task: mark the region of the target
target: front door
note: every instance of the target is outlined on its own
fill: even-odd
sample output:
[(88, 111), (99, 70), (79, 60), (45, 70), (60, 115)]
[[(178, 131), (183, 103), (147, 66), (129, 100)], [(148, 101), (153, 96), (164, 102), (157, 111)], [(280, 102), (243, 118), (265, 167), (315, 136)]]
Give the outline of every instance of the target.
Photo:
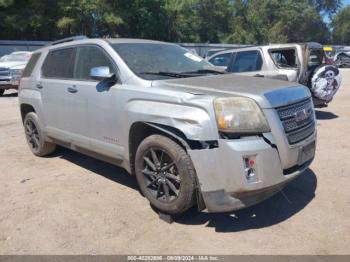
[(112, 59), (104, 49), (96, 45), (83, 45), (77, 47), (77, 57), (74, 72), (75, 85), (79, 92), (83, 94), (85, 104), (75, 104), (78, 113), (83, 107), (87, 125), (84, 130), (80, 129), (79, 132), (84, 136), (89, 138), (90, 143), (90, 147), (93, 151), (115, 158), (117, 158), (122, 155), (122, 150), (120, 146), (119, 135), (118, 130), (120, 130), (120, 117), (118, 105), (118, 101), (120, 97), (118, 94), (121, 87), (119, 83), (112, 85), (107, 85), (92, 79), (90, 76), (91, 69), (97, 67), (108, 67), (111, 73), (117, 73), (117, 67)]

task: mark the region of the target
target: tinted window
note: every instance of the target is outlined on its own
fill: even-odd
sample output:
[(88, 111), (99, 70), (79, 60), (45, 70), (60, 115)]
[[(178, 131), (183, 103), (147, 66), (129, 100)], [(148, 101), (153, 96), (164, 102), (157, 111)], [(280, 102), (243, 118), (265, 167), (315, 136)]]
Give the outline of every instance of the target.
[(40, 57), (41, 53), (36, 53), (32, 55), (23, 72), (22, 77), (29, 77), (31, 75), (34, 68), (37, 62)]
[(152, 79), (172, 78), (168, 76), (160, 76), (151, 73), (164, 72), (176, 72), (174, 73), (191, 72), (212, 67), (211, 64), (200, 57), (191, 53), (186, 49), (174, 44), (152, 43), (119, 43), (117, 44), (112, 44), (112, 46), (135, 74), (145, 79), (154, 80)]
[(109, 67), (111, 73), (116, 71), (114, 65), (111, 60), (104, 51), (100, 48), (92, 46), (86, 46), (84, 47), (78, 47), (77, 52), (77, 58), (76, 65), (74, 71), (74, 78), (84, 80), (90, 80), (90, 70), (95, 67)]
[(68, 48), (66, 49), (62, 49), (58, 50), (50, 51), (46, 58), (42, 67), (42, 73), (43, 77), (68, 79), (73, 78), (73, 71), (76, 51), (75, 48)]
[(225, 54), (220, 54), (210, 59), (209, 62), (216, 66), (227, 66), (230, 60), (232, 53), (223, 53)]
[(296, 53), (295, 49), (279, 49), (277, 50), (271, 50), (269, 51), (274, 62), (278, 67), (288, 68), (289, 67), (297, 67), (297, 64)]
[(262, 66), (262, 59), (260, 53), (257, 51), (246, 51), (244, 52), (238, 52), (236, 55), (235, 61), (229, 70), (231, 72), (244, 72), (257, 71), (261, 70)]

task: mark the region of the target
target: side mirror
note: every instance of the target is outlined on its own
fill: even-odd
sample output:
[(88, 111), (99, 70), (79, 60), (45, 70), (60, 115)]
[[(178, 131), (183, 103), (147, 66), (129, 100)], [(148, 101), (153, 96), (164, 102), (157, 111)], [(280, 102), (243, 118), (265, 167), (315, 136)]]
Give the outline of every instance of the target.
[(102, 67), (97, 67), (91, 68), (90, 73), (90, 77), (95, 80), (101, 81), (109, 79), (115, 74), (113, 73), (111, 73), (109, 67), (105, 66), (100, 66)]

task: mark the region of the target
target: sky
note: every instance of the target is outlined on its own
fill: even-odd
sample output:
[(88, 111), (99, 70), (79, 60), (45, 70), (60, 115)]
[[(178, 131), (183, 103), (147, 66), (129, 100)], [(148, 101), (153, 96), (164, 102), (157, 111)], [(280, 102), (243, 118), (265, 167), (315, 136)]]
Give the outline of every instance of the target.
[(350, 0), (343, 0), (343, 4), (345, 5), (349, 5), (350, 4)]

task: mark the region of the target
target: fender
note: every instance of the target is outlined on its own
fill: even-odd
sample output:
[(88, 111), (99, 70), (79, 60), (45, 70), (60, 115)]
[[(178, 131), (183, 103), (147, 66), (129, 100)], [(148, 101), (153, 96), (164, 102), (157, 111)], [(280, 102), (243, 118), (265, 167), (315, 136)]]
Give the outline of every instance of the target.
[(202, 141), (218, 140), (219, 136), (216, 125), (213, 124), (213, 120), (215, 116), (214, 112), (209, 112), (202, 107), (195, 105), (189, 105), (170, 103), (145, 100), (132, 100), (126, 106), (126, 110), (128, 115), (129, 127), (135, 122), (142, 122), (162, 125), (163, 126), (167, 126), (175, 128), (181, 131), (189, 140)]

